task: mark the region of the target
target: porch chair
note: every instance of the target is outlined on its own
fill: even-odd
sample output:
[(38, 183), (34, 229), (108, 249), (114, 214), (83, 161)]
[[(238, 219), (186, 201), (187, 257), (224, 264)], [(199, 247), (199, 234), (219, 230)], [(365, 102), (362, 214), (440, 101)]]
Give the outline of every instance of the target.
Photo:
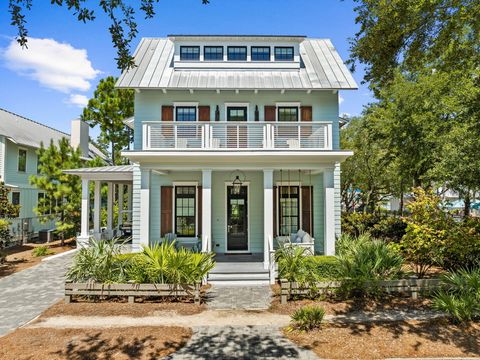
[(294, 233), (289, 236), (279, 236), (276, 238), (279, 247), (296, 247), (296, 246), (304, 248), (307, 250), (305, 255), (314, 255), (314, 238), (312, 238), (310, 234), (301, 229), (296, 233)]
[(290, 149), (299, 149), (300, 147), (300, 143), (298, 139), (289, 139), (288, 138), (287, 143)]

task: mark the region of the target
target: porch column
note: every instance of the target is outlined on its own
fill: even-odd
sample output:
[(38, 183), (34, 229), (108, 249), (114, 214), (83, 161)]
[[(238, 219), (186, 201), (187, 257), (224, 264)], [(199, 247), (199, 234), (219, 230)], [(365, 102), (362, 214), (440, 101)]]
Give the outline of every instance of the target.
[(273, 169), (266, 169), (263, 171), (264, 179), (264, 268), (267, 269), (269, 268), (270, 260), (270, 250), (273, 249)]
[(88, 179), (82, 178), (82, 182), (81, 205), (81, 222), (80, 235), (77, 239), (77, 247), (84, 247), (88, 245), (89, 237), (89, 205), (90, 201), (89, 184), (90, 183)]
[(117, 226), (119, 230), (121, 228), (119, 227), (123, 224), (123, 220), (124, 200), (124, 186), (123, 184), (119, 184), (118, 187), (118, 209)]
[(202, 252), (209, 252), (212, 250), (211, 247), (212, 240), (211, 236), (211, 186), (212, 170), (202, 170)]
[(112, 238), (113, 236), (113, 195), (114, 185), (112, 182), (108, 182), (107, 185), (107, 234), (108, 238)]
[(140, 234), (139, 245), (149, 246), (150, 238), (150, 194), (150, 178), (151, 172), (148, 170), (141, 169), (141, 177), (140, 200)]
[(323, 180), (325, 192), (324, 196), (325, 200), (325, 204), (324, 233), (324, 255), (335, 255), (335, 203), (334, 174), (333, 169), (329, 169), (324, 171), (323, 176)]
[(93, 218), (94, 224), (94, 238), (98, 240), (102, 239), (101, 238), (100, 225), (101, 202), (101, 181), (97, 180), (95, 180), (94, 199), (94, 214)]
[(127, 186), (127, 194), (128, 198), (127, 203), (127, 211), (128, 209), (127, 216), (127, 221), (131, 222), (132, 220), (132, 196), (133, 198), (132, 186), (133, 185), (129, 184)]

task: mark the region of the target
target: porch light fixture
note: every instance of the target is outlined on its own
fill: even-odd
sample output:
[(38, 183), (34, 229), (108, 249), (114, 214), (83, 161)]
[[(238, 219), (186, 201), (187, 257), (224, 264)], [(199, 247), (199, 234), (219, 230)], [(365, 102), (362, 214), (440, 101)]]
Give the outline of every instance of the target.
[(235, 172), (240, 172), (243, 176), (243, 182), (240, 178), (240, 175), (237, 174), (232, 182), (232, 188), (231, 193), (236, 195), (240, 194), (242, 185), (245, 180), (245, 175), (239, 171), (238, 170)]

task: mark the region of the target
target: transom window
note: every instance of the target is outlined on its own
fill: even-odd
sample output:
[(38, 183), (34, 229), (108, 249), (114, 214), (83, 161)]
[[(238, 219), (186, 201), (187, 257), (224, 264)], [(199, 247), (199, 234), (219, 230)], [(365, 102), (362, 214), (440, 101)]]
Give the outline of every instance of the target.
[(17, 168), (19, 172), (25, 172), (26, 170), (27, 154), (27, 150), (23, 149), (19, 149), (18, 152), (18, 166)]
[(251, 50), (251, 60), (254, 61), (270, 61), (270, 47), (252, 47)]
[(298, 121), (298, 107), (278, 107), (278, 121), (283, 121), (294, 122)]
[(195, 219), (196, 215), (196, 186), (175, 186), (175, 232), (178, 237), (194, 237), (196, 232), (196, 223)]
[(176, 107), (176, 121), (196, 121), (196, 107), (192, 106), (184, 106), (180, 107)]
[(180, 49), (180, 60), (199, 60), (200, 58), (200, 47), (198, 46), (181, 46)]
[(227, 50), (227, 56), (228, 60), (246, 61), (247, 57), (247, 47), (246, 47), (229, 46)]
[(224, 51), (222, 46), (205, 46), (204, 49), (204, 60), (208, 61), (215, 60), (223, 60), (223, 51)]
[(292, 47), (275, 47), (275, 61), (293, 61), (294, 59), (294, 48)]
[(247, 107), (228, 107), (227, 110), (227, 121), (247, 121)]
[(299, 230), (299, 186), (279, 186), (279, 231), (280, 235), (284, 236), (288, 236), (295, 233)]

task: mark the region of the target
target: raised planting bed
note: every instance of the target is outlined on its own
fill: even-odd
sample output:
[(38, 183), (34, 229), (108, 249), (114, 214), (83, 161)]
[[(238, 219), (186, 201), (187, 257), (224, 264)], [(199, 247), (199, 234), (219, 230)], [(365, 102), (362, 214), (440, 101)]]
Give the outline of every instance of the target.
[(200, 284), (190, 285), (160, 284), (136, 284), (132, 283), (120, 284), (106, 284), (90, 282), (91, 283), (83, 283), (65, 282), (65, 302), (70, 303), (73, 296), (95, 296), (99, 297), (118, 296), (124, 296), (128, 297), (128, 303), (135, 303), (135, 297), (193, 297), (195, 304), (200, 304)]
[[(409, 293), (412, 298), (417, 299), (419, 292), (430, 291), (438, 288), (440, 284), (440, 279), (401, 279), (399, 280), (387, 280), (371, 283), (371, 287), (376, 287), (388, 293), (396, 292), (403, 293)], [(302, 284), (295, 282), (290, 282), (282, 278), (281, 283), (281, 304), (285, 304), (294, 296), (309, 296), (314, 293), (324, 294), (341, 287), (342, 283), (338, 281), (334, 281), (318, 282), (310, 284)], [(368, 282), (365, 286), (369, 286)]]

